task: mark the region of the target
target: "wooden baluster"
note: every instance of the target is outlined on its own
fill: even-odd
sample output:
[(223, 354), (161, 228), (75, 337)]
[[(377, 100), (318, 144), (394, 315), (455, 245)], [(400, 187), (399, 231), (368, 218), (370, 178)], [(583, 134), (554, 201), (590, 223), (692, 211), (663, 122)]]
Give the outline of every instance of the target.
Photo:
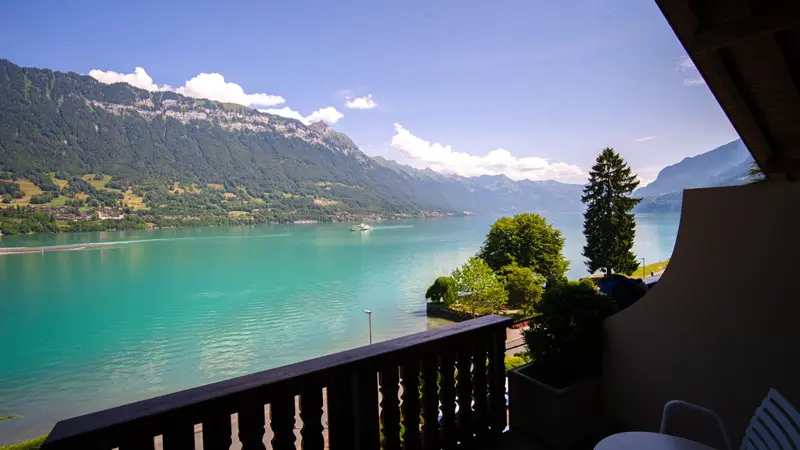
[(481, 437), (487, 435), (489, 423), (487, 388), (487, 357), (484, 343), (478, 342), (473, 349), (473, 380), (475, 405), (474, 410), (474, 426), (476, 436)]
[(303, 391), (300, 396), (300, 417), (303, 423), (301, 431), (301, 450), (323, 450), (324, 446), (324, 441), (322, 421), (322, 414), (323, 400), (321, 387), (314, 387)]
[(505, 395), (505, 363), (504, 365), (506, 331), (504, 327), (497, 331), (493, 332), (490, 340), (488, 378), (489, 384), (489, 413), (490, 433), (494, 435), (498, 435), (502, 433), (507, 423), (507, 413)]
[(148, 437), (147, 433), (139, 436), (132, 435), (128, 438), (122, 440), (118, 447), (119, 450), (153, 450), (155, 447), (154, 437), (152, 436)]
[(259, 402), (241, 409), (238, 414), (239, 440), (242, 445), (242, 450), (266, 450), (263, 440), (265, 432), (265, 412), (264, 405)]
[(440, 370), (441, 376), (439, 390), (442, 416), (442, 420), (440, 425), (441, 429), (442, 442), (445, 449), (453, 449), (457, 444), (457, 439), (456, 416), (455, 410), (456, 402), (456, 390), (454, 374), (455, 366), (455, 357), (452, 351), (448, 350), (441, 355), (441, 366)]
[(208, 450), (219, 449), (229, 449), (232, 443), (232, 437), (231, 416), (228, 414), (219, 414), (203, 422), (202, 432), (203, 440), (203, 448)]
[(164, 432), (163, 435), (163, 448), (166, 450), (194, 450), (194, 425), (190, 424), (170, 424)]
[(377, 373), (371, 370), (360, 370), (344, 374), (336, 378), (328, 388), (329, 439), (331, 450), (376, 450), (380, 449), (378, 405)]
[(439, 445), (438, 400), (438, 388), (437, 384), (438, 370), (438, 366), (435, 354), (423, 360), (422, 367), (422, 379), (423, 385), (422, 404), (423, 426), (423, 449), (428, 450), (439, 449)]
[(402, 420), (404, 428), (403, 441), (403, 450), (420, 450), (421, 446), (420, 433), (420, 420), (419, 365), (418, 361), (408, 361), (401, 367), (403, 392), (402, 397)]
[(378, 390), (378, 376), (376, 371), (370, 370), (362, 370), (357, 373), (356, 377), (356, 388), (357, 394), (355, 398), (355, 403), (357, 407), (358, 433), (358, 444), (357, 448), (363, 450), (380, 450), (380, 432)]
[(355, 448), (355, 410), (352, 402), (354, 393), (353, 384), (350, 374), (344, 374), (335, 378), (327, 388), (327, 401), (329, 444), (331, 450), (351, 450)]
[(398, 392), (399, 388), (398, 368), (395, 366), (382, 371), (380, 375), (381, 405), (381, 412), (380, 417), (384, 441), (383, 446), (383, 450), (400, 450), (400, 444), (399, 425), (400, 421)]
[(459, 351), (458, 355), (457, 370), (458, 368), (457, 391), (459, 409), (458, 416), (458, 434), (460, 443), (464, 444), (469, 442), (473, 439), (472, 422), (472, 389), (471, 378), (472, 354), (471, 349), (462, 347)]
[(296, 450), (295, 443), (296, 438), (294, 433), (295, 415), (295, 400), (294, 395), (288, 394), (281, 394), (274, 399), (270, 404), (270, 424), (273, 435), (271, 446), (273, 450)]

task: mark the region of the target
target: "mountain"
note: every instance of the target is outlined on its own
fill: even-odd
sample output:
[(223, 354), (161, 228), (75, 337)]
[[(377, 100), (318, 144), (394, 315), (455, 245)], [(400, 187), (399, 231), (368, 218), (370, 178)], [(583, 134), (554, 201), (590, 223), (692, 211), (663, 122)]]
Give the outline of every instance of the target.
[(522, 180), (515, 181), (503, 175), (483, 175), (475, 177), (467, 177), (441, 174), (430, 169), (421, 170), (376, 156), (375, 161), (420, 184), (429, 192), (436, 192), (442, 201), (460, 211), (487, 212), (506, 212), (510, 213), (524, 211), (553, 212), (583, 212), (581, 200), (583, 185), (563, 183), (551, 180), (543, 181)]
[(708, 152), (693, 157), (689, 157), (673, 165), (666, 167), (659, 172), (655, 181), (637, 190), (635, 195), (644, 199), (637, 208), (636, 212), (675, 212), (680, 211), (683, 189), (744, 184), (749, 180), (748, 172), (753, 162), (752, 157), (742, 140), (738, 139)]
[[(513, 181), (503, 176), (470, 178), (438, 174), (430, 169), (420, 170), (363, 154), (349, 137), (320, 122), (307, 126), (299, 121), (260, 112), (240, 105), (186, 97), (173, 92), (149, 92), (124, 83), (103, 84), (87, 76), (35, 68), (24, 68), (0, 59), (0, 172), (10, 172), (14, 178), (31, 180), (42, 189), (54, 192), (53, 198), (37, 199), (45, 205), (56, 204), (54, 198), (69, 195), (71, 199), (88, 187), (77, 178), (96, 173), (99, 180), (111, 176), (108, 186), (120, 198), (127, 192), (142, 198), (142, 214), (225, 215), (240, 211), (263, 220), (326, 219), (343, 214), (418, 214), (423, 212), (498, 211), (581, 211), (580, 186), (553, 182)], [(108, 203), (102, 192), (85, 192), (87, 196)], [(59, 179), (72, 190), (54, 186)]]

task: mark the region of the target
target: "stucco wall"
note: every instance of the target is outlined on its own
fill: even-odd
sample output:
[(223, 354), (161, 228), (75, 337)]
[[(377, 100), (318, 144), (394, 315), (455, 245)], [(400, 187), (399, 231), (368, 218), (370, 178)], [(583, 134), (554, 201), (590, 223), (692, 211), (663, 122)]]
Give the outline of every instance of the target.
[(605, 321), (608, 342), (602, 383), (603, 405), (607, 418), (627, 428), (657, 431), (664, 402), (673, 399), (682, 399), (710, 407), (721, 415), (737, 449), (750, 417), (770, 388), (774, 387), (800, 409), (800, 183), (770, 183), (737, 187), (687, 190), (684, 194), (681, 220), (676, 244), (670, 264), (658, 284), (641, 301)]

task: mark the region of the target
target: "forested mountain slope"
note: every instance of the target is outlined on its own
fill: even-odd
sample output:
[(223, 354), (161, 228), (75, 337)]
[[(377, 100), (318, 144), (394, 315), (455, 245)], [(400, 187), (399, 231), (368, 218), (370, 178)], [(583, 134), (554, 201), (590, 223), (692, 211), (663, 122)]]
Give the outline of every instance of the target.
[[(237, 210), (264, 215), (266, 219), (330, 218), (338, 214), (418, 214), (424, 211), (435, 212), (536, 210), (541, 211), (581, 211), (579, 186), (553, 182), (514, 182), (504, 177), (470, 178), (447, 176), (428, 170), (421, 171), (389, 161), (377, 161), (363, 154), (349, 138), (320, 122), (307, 126), (298, 121), (264, 113), (238, 105), (190, 98), (171, 92), (148, 92), (123, 83), (108, 85), (78, 74), (20, 67), (6, 60), (0, 60), (0, 172), (11, 172), (15, 178), (31, 180), (45, 191), (52, 178), (66, 180), (97, 173), (112, 177), (109, 186), (122, 192), (137, 192), (152, 213), (223, 213)], [(212, 184), (222, 192), (206, 192)]]

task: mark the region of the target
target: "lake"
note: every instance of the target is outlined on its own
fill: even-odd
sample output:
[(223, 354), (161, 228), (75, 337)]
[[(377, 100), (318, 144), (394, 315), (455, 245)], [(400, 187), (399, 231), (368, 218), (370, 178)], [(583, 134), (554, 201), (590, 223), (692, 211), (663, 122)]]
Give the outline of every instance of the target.
[[(369, 327), (363, 309), (372, 309), (373, 339), (380, 341), (442, 325), (426, 318), (424, 292), (436, 276), (447, 274), (475, 254), (496, 215), (458, 218), (380, 222), (369, 232), (350, 232), (345, 224), (329, 224), (180, 229), (2, 237), (0, 247), (68, 245), (99, 242), (108, 244), (87, 250), (60, 251), (0, 257), (0, 415), (19, 414), (25, 418), (0, 423), (0, 445), (48, 432), (57, 420), (367, 344)], [(635, 252), (649, 263), (669, 258), (674, 245), (679, 215), (638, 215)], [(565, 255), (571, 262), (570, 279), (586, 275), (582, 260), (582, 216), (578, 214), (548, 215), (548, 220), (566, 236)]]

